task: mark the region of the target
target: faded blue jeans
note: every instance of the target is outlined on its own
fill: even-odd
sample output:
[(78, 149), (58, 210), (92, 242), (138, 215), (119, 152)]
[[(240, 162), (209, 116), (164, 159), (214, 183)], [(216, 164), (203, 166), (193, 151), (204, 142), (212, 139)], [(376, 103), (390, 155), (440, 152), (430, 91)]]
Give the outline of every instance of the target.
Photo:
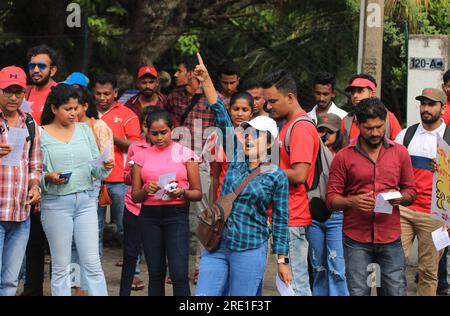
[(30, 229), (30, 218), (22, 222), (0, 221), (0, 296), (15, 296), (18, 283), (18, 279), (25, 253), (28, 241)]
[(256, 296), (260, 285), (262, 281), (266, 267), (267, 251), (267, 240), (259, 248), (242, 251), (233, 251), (228, 249), (225, 242), (221, 242), (219, 249), (214, 252), (210, 252), (205, 249), (201, 256), (198, 282), (195, 293), (196, 296), (220, 296), (225, 295), (228, 287), (228, 296)]
[(312, 292), (314, 296), (349, 296), (346, 280), (345, 271), (345, 263), (343, 250), (342, 237), (343, 213), (334, 211), (328, 220), (323, 223), (313, 220), (312, 225), (308, 227), (307, 234), (307, 238), (309, 242), (309, 251), (310, 259), (313, 269), (314, 280)]
[(308, 242), (306, 236), (306, 226), (298, 226), (294, 227), (289, 227), (289, 265), (291, 269), (292, 277), (292, 286), (296, 296), (311, 296), (311, 291), (309, 282), (308, 265)]
[(377, 288), (381, 287), (378, 295), (385, 296), (406, 296), (406, 262), (402, 245), (400, 238), (394, 242), (385, 244), (362, 243), (355, 241), (344, 235), (343, 242), (349, 292), (351, 296), (369, 296), (371, 293), (371, 275), (374, 269), (377, 275), (376, 282)]
[[(112, 218), (114, 218), (117, 229), (117, 235), (121, 244), (123, 241), (123, 216), (125, 204), (125, 195), (129, 187), (122, 182), (108, 182), (107, 185), (110, 196), (112, 201), (112, 205), (110, 205)], [(98, 207), (98, 213), (99, 245), (100, 257), (104, 256), (103, 255), (103, 235), (105, 223), (105, 219), (106, 207)]]
[(43, 194), (42, 201), (41, 221), (48, 240), (52, 257), (52, 268), (51, 287), (53, 296), (71, 296), (71, 278), (70, 274), (72, 247), (72, 241), (74, 236), (80, 263), (80, 271), (84, 271), (84, 278), (86, 290), (90, 296), (104, 296), (108, 295), (106, 287), (106, 283), (100, 260), (97, 241), (98, 235), (97, 202), (97, 191), (91, 190), (60, 196)]

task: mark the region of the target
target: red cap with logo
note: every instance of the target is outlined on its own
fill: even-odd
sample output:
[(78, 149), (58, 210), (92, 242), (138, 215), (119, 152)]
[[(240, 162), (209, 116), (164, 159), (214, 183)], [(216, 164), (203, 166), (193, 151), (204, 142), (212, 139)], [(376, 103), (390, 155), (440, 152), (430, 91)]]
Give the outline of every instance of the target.
[(347, 86), (345, 90), (347, 92), (353, 87), (357, 87), (364, 88), (366, 87), (372, 90), (372, 91), (376, 91), (376, 87), (374, 83), (371, 81), (367, 79), (363, 78), (356, 78), (348, 85)]
[(0, 70), (0, 89), (4, 89), (11, 86), (16, 85), (26, 88), (26, 75), (24, 71), (20, 68), (15, 66), (7, 66)]
[(158, 75), (158, 73), (155, 67), (148, 65), (150, 66), (144, 66), (139, 69), (137, 77), (138, 79), (147, 74), (149, 74), (153, 76), (153, 77), (157, 77)]

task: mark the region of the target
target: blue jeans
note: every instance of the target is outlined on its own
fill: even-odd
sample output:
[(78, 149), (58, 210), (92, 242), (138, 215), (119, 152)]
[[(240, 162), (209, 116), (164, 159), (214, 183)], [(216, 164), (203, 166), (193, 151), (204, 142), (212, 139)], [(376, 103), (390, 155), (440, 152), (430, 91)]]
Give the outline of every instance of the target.
[(448, 247), (446, 247), (442, 256), (439, 262), (438, 275), (438, 284), (437, 289), (440, 290), (444, 290), (449, 288), (449, 285), (447, 279), (448, 274), (447, 271), (447, 261)]
[(403, 249), (402, 244), (400, 239), (391, 243), (385, 244), (359, 243), (344, 235), (344, 253), (347, 275), (347, 280), (349, 291), (351, 296), (369, 296), (371, 293), (371, 275), (374, 268), (375, 268), (377, 276), (376, 286), (381, 288), (378, 295), (385, 296), (406, 296), (406, 262)]
[(190, 296), (189, 277), (188, 279), (189, 267), (189, 206), (151, 206), (143, 205), (138, 220), (141, 233), (143, 246), (149, 274), (149, 279), (148, 292), (149, 296), (165, 296), (166, 256), (169, 269), (170, 276), (172, 280), (174, 296)]
[(259, 248), (243, 251), (233, 251), (228, 249), (225, 242), (221, 242), (219, 249), (214, 252), (210, 252), (205, 249), (201, 256), (198, 282), (195, 293), (196, 296), (223, 296), (227, 287), (229, 296), (256, 296), (259, 287), (262, 281), (266, 267), (267, 249), (267, 242), (264, 242)]
[[(108, 189), (112, 202), (111, 206), (110, 204), (112, 218), (114, 218), (116, 225), (118, 238), (121, 243), (123, 242), (123, 215), (125, 204), (125, 195), (128, 189), (128, 186), (121, 182), (108, 182), (107, 185)], [(100, 257), (104, 256), (103, 255), (103, 237), (105, 222), (106, 207), (98, 207), (98, 215), (99, 245)]]
[(308, 265), (308, 242), (306, 236), (306, 226), (299, 226), (297, 227), (289, 227), (289, 264), (291, 269), (292, 277), (292, 286), (296, 296), (311, 296), (311, 291), (309, 282)]
[(314, 296), (349, 296), (346, 280), (345, 271), (345, 264), (342, 241), (343, 212), (333, 212), (330, 218), (323, 223), (313, 220), (312, 225), (308, 227), (307, 236), (309, 243), (309, 251), (310, 259), (313, 269), (314, 280), (312, 292)]
[(94, 190), (60, 196), (54, 195), (43, 195), (41, 204), (42, 206), (41, 217), (43, 228), (48, 239), (52, 258), (52, 268), (51, 287), (53, 296), (71, 296), (71, 283), (70, 268), (71, 266), (72, 240), (74, 236), (80, 263), (80, 271), (83, 271), (86, 289), (91, 296), (104, 296), (108, 295), (106, 287), (106, 283), (100, 260), (97, 241), (98, 235), (97, 202), (97, 196)]
[(0, 296), (15, 296), (18, 283), (18, 279), (25, 253), (29, 236), (30, 228), (30, 218), (22, 222), (0, 221)]

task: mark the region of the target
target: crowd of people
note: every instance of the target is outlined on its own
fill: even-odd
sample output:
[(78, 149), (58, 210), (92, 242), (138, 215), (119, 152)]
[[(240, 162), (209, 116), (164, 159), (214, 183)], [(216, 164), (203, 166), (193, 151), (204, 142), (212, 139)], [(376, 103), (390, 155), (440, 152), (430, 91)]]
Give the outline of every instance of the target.
[[(126, 296), (147, 286), (149, 295), (165, 296), (165, 283), (171, 282), (175, 296), (203, 295), (212, 296), (261, 296), (269, 251), (277, 257), (277, 276), (299, 296), (352, 296), (371, 295), (372, 285), (367, 282), (375, 265), (381, 281), (376, 286), (378, 295), (406, 296), (406, 265), (414, 238), (418, 239), (417, 295), (447, 294), (448, 289), (446, 263), (447, 249), (438, 251), (432, 241), (432, 232), (445, 225), (430, 216), (433, 176), (437, 169), (436, 158), (437, 134), (447, 140), (446, 128), (450, 121), (450, 69), (444, 74), (442, 87), (427, 87), (417, 92), (421, 121), (402, 130), (399, 121), (377, 96), (377, 82), (371, 75), (362, 73), (350, 78), (345, 88), (353, 105), (349, 114), (334, 103), (336, 79), (330, 72), (318, 72), (313, 80), (314, 108), (307, 113), (301, 105), (295, 80), (289, 71), (278, 70), (262, 78), (241, 79), (239, 67), (229, 60), (219, 67), (217, 89), (200, 54), (179, 57), (174, 77), (176, 86), (171, 92), (161, 88), (162, 76), (152, 64), (139, 68), (136, 80), (137, 94), (122, 103), (118, 99), (118, 85), (115, 75), (105, 72), (90, 78), (77, 71), (58, 83), (53, 79), (58, 70), (58, 57), (53, 49), (43, 44), (30, 49), (27, 55), (29, 84), (24, 70), (13, 65), (0, 70), (0, 296), (43, 296), (45, 254), (47, 247), (51, 258), (51, 294), (57, 296), (83, 295), (106, 296), (108, 291), (101, 263), (106, 210), (109, 205), (124, 258), (115, 264), (122, 268), (119, 296)], [(217, 250), (206, 249), (192, 234), (196, 216), (208, 205), (237, 192)], [(394, 191), (400, 196), (390, 200), (391, 212), (377, 212), (375, 203), (379, 194)], [(325, 172), (327, 177), (321, 207), (313, 203), (310, 194), (317, 186), (317, 178)], [(190, 241), (194, 237), (196, 246), (194, 281), (196, 293), (191, 293), (189, 270)], [(73, 292), (71, 269), (73, 264), (79, 265), (80, 283)], [(140, 277), (141, 255), (146, 260), (149, 277), (147, 285)], [(321, 167), (326, 152), (330, 161), (329, 170)], [(17, 292), (19, 279), (24, 280), (23, 292)], [(318, 212), (326, 213), (325, 218), (318, 218)]]

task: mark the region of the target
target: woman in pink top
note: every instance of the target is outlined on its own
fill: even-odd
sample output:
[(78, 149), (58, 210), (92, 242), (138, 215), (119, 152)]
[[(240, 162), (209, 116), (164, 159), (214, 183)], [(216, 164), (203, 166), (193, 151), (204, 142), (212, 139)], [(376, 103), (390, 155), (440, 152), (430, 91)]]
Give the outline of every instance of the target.
[[(150, 113), (146, 121), (148, 128), (148, 138), (151, 142), (152, 146), (140, 152), (135, 156), (132, 174), (132, 199), (134, 203), (142, 203), (141, 211), (138, 218), (149, 275), (149, 296), (165, 296), (166, 256), (168, 260), (169, 271), (173, 285), (173, 292), (175, 296), (190, 296), (188, 277), (189, 245), (189, 201), (201, 201), (202, 194), (197, 157), (191, 150), (171, 140), (173, 124), (171, 116), (168, 112), (161, 110)], [(171, 192), (164, 189), (165, 184), (176, 182), (178, 186)]]

